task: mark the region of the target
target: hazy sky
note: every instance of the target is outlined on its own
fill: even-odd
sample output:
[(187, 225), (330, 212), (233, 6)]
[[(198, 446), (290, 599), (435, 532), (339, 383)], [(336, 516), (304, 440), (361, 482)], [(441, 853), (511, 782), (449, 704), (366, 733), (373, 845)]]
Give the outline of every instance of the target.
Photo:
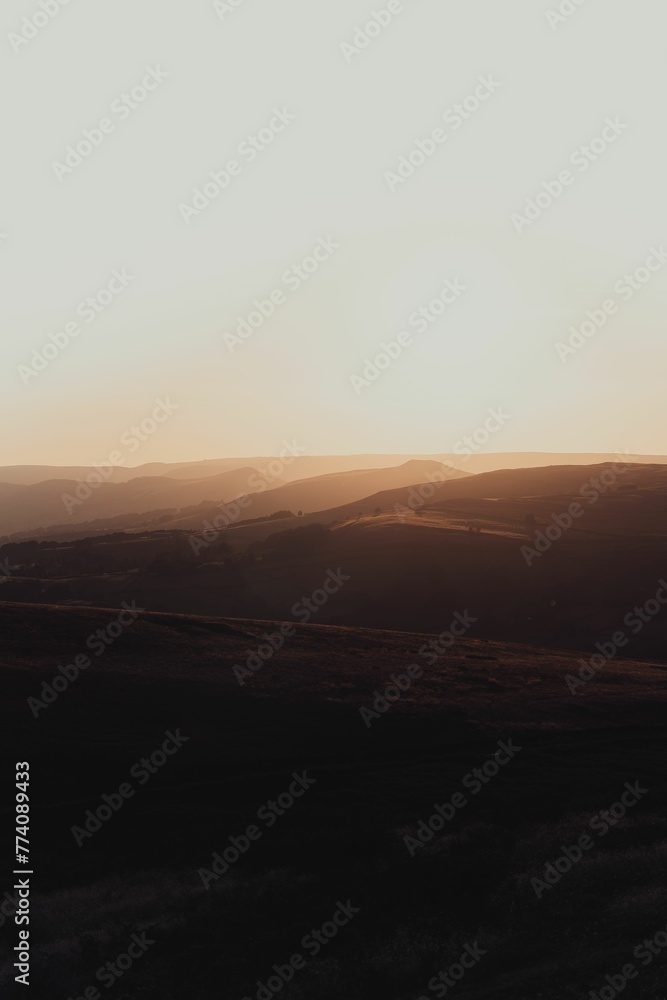
[[(662, 1), (588, 0), (557, 21), (558, 0), (420, 0), (356, 2), (161, 0), (71, 1), (46, 20), (38, 1), (5, 0), (2, 7), (3, 197), (0, 206), (0, 265), (3, 310), (1, 395), (5, 418), (0, 464), (85, 463), (104, 460), (128, 429), (150, 417), (159, 398), (176, 406), (128, 463), (277, 453), (286, 438), (314, 453), (449, 452), (457, 440), (481, 426), (491, 407), (510, 415), (485, 449), (665, 453), (667, 254), (650, 254), (667, 242), (664, 122), (666, 9)], [(273, 314), (239, 344), (228, 336), (274, 290)], [(385, 342), (401, 353), (368, 385), (358, 379)], [(564, 348), (591, 311), (604, 326)], [(84, 302), (111, 282), (116, 293), (102, 294), (97, 315)], [(224, 191), (208, 176), (233, 162)], [(321, 259), (293, 272), (317, 245)], [(540, 193), (540, 203), (526, 222), (526, 201)], [(193, 201), (208, 181), (216, 198)]]

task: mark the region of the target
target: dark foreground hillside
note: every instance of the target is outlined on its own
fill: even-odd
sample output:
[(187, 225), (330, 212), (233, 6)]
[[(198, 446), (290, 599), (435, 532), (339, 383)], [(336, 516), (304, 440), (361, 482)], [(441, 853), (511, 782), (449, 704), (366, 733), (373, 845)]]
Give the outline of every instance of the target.
[[(17, 758), (31, 763), (33, 889), (30, 930), (34, 953), (32, 998), (74, 998), (94, 989), (117, 1000), (167, 1000), (282, 996), (290, 1000), (436, 997), (565, 1000), (600, 991), (631, 962), (638, 973), (626, 985), (627, 998), (664, 1000), (665, 952), (656, 944), (667, 923), (666, 666), (615, 658), (572, 695), (564, 678), (580, 671), (579, 654), (463, 638), (429, 649), (434, 636), (302, 624), (259, 669), (235, 672), (259, 646), (267, 657), (279, 624), (144, 613), (118, 624), (119, 610), (2, 604), (3, 729)], [(91, 662), (54, 697), (42, 686), (83, 655)], [(395, 681), (406, 688), (412, 663), (411, 686), (394, 701), (373, 701)], [(10, 904), (0, 911), (3, 939), (16, 943)], [(5, 995), (14, 973), (5, 965), (1, 982)], [(136, 958), (122, 959), (134, 937)], [(5, 809), (4, 829), (14, 821)]]

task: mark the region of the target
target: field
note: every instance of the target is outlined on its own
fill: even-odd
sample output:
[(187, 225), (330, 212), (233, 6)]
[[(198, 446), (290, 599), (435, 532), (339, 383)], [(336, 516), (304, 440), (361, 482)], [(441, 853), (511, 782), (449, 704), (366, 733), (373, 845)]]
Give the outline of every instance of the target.
[[(657, 953), (644, 967), (632, 950), (665, 928), (667, 838), (664, 715), (667, 679), (665, 664), (617, 657), (573, 695), (564, 680), (587, 654), (472, 638), (472, 627), (440, 654), (428, 648), (437, 635), (299, 623), (278, 650), (239, 684), (235, 673), (282, 623), (142, 612), (98, 657), (87, 640), (118, 620), (118, 609), (2, 604), (3, 680), (7, 726), (17, 755), (33, 761), (34, 827), (38, 889), (32, 900), (39, 964), (48, 967), (48, 990), (33, 986), (35, 998), (83, 995), (105, 963), (124, 952), (134, 933), (154, 942), (114, 985), (114, 996), (132, 998), (256, 997), (261, 986), (298, 952), (304, 959), (283, 994), (295, 998), (383, 997), (402, 1000), (435, 995), (428, 982), (457, 962), (466, 945), (483, 955), (456, 985), (456, 997), (525, 1000), (580, 997), (599, 989), (629, 961), (639, 969), (631, 996), (663, 1000), (664, 959)], [(27, 699), (42, 700), (42, 684), (88, 649), (91, 664), (43, 709)], [(552, 885), (544, 886), (544, 871), (588, 830), (594, 845)], [(360, 911), (315, 953), (310, 934), (348, 902)], [(134, 792), (90, 835), (84, 819), (129, 784)], [(310, 787), (270, 822), (263, 804), (280, 799), (303, 773)], [(183, 744), (151, 773), (137, 764), (160, 749), (168, 731)], [(639, 790), (621, 819), (590, 821), (622, 798), (627, 783)], [(466, 800), (435, 833), (423, 825), (458, 793)], [(374, 703), (413, 664), (423, 670), (398, 697)], [(214, 871), (214, 854), (238, 857), (221, 876)], [(487, 764), (480, 781), (469, 777)]]

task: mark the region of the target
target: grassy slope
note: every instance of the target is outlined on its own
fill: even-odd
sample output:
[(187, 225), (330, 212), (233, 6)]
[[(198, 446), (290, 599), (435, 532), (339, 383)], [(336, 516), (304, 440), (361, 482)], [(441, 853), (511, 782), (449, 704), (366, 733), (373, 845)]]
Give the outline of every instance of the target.
[[(4, 721), (18, 756), (33, 761), (35, 803), (33, 836), (39, 847), (39, 893), (34, 898), (34, 930), (49, 968), (50, 986), (33, 997), (67, 996), (93, 982), (96, 968), (119, 953), (137, 927), (148, 930), (156, 945), (118, 988), (134, 1000), (255, 996), (251, 985), (296, 951), (305, 932), (330, 918), (340, 897), (360, 905), (363, 913), (284, 991), (291, 999), (388, 997), (400, 1000), (426, 995), (428, 979), (456, 958), (464, 942), (478, 940), (489, 955), (455, 990), (462, 999), (561, 1000), (585, 995), (632, 957), (632, 946), (664, 926), (667, 895), (661, 875), (667, 853), (664, 710), (666, 670), (662, 664), (615, 660), (574, 699), (562, 682), (574, 656), (504, 643), (463, 640), (367, 731), (357, 709), (414, 659), (424, 635), (299, 625), (296, 636), (241, 689), (231, 668), (275, 626), (266, 622), (145, 614), (36, 720), (24, 701), (86, 646), (86, 637), (115, 619), (115, 610), (2, 605)], [(616, 800), (626, 782), (640, 779), (651, 794), (542, 900), (537, 901), (529, 880), (585, 830), (592, 814)], [(226, 876), (205, 892), (196, 872), (254, 819), (259, 805), (289, 787), (291, 771), (306, 768), (317, 784)], [(191, 740), (93, 838), (77, 849), (69, 828), (126, 779), (133, 763), (159, 746), (165, 729), (179, 727)], [(431, 843), (411, 859), (402, 838), (461, 786), (462, 775), (491, 757), (498, 738), (511, 738), (524, 749)], [(632, 997), (662, 1000), (658, 959), (632, 986)]]

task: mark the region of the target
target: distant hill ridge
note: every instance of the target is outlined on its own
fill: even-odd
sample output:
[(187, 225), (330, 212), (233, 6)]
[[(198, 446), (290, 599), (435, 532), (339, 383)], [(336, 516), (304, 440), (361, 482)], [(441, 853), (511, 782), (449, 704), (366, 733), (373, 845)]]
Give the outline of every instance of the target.
[[(580, 453), (511, 452), (507, 453), (459, 455), (443, 453), (422, 455), (382, 454), (335, 456), (297, 456), (282, 462), (274, 456), (227, 458), (175, 463), (148, 463), (134, 467), (120, 466), (114, 468), (109, 481), (118, 483), (141, 477), (152, 476), (191, 480), (214, 476), (246, 467), (256, 469), (263, 475), (265, 471), (284, 482), (353, 470), (386, 468), (403, 464), (410, 461), (438, 461), (470, 473), (476, 473), (505, 469), (544, 467), (551, 465), (592, 465), (607, 461), (619, 461), (619, 456), (612, 453)], [(94, 466), (0, 465), (0, 483), (27, 485), (54, 479), (82, 480), (95, 470)], [(627, 460), (645, 464), (667, 464), (667, 455), (630, 455)]]
[(90, 521), (161, 512), (166, 519), (187, 508), (228, 503), (244, 496), (243, 517), (250, 518), (267, 516), (281, 509), (311, 512), (362, 499), (371, 493), (429, 480), (431, 476), (441, 481), (453, 478), (468, 478), (469, 474), (443, 465), (432, 460), (412, 460), (401, 465), (378, 469), (359, 469), (301, 479), (285, 484), (265, 470), (248, 466), (196, 479), (175, 479), (165, 476), (138, 476), (124, 483), (102, 482), (99, 471), (80, 479), (55, 478), (26, 485), (0, 482), (0, 535), (33, 531), (54, 526), (83, 524)]

